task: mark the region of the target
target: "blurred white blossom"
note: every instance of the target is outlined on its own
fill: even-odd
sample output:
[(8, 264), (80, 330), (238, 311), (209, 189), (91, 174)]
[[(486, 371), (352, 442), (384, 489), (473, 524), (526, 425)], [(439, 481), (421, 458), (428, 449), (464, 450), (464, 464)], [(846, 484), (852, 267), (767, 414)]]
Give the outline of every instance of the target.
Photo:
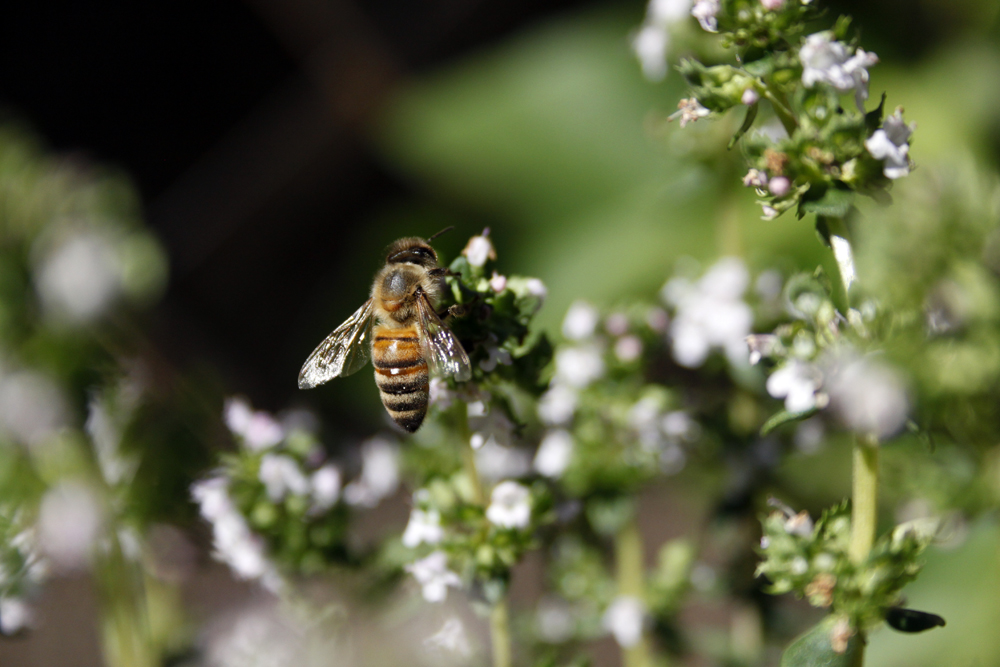
[(635, 646), (641, 639), (644, 628), (646, 616), (645, 604), (639, 598), (631, 596), (618, 596), (609, 606), (605, 612), (602, 621), (603, 627), (612, 634), (619, 645), (623, 648), (629, 648)]
[(105, 526), (104, 508), (94, 490), (83, 481), (67, 480), (58, 483), (45, 493), (40, 504), (37, 526), (37, 538), (40, 551), (58, 568), (65, 571), (78, 570), (88, 565), (96, 542), (103, 533)]
[(915, 128), (915, 124), (907, 124), (903, 121), (901, 108), (897, 110), (885, 119), (882, 127), (874, 132), (872, 136), (865, 141), (865, 146), (871, 155), (877, 159), (883, 160), (885, 177), (892, 179), (898, 179), (909, 174), (908, 140)]
[(491, 289), (496, 293), (500, 293), (505, 290), (507, 283), (507, 279), (504, 275), (498, 274), (495, 270), (489, 282)]
[(243, 608), (211, 623), (203, 641), (204, 658), (206, 667), (284, 667), (309, 664), (304, 652), (309, 643), (304, 640), (303, 631), (289, 618), (280, 613), (277, 605), (258, 605)]
[(688, 124), (710, 115), (710, 110), (703, 106), (695, 97), (681, 99), (678, 104), (678, 110), (669, 116), (668, 120), (680, 119), (680, 126), (683, 128)]
[(593, 335), (600, 320), (600, 316), (596, 308), (584, 301), (578, 300), (573, 303), (568, 310), (562, 324), (562, 333), (568, 340), (580, 341)]
[(602, 349), (595, 343), (588, 343), (569, 347), (560, 348), (556, 353), (555, 360), (556, 368), (554, 382), (578, 389), (584, 388), (604, 375), (605, 369)]
[(301, 469), (297, 461), (287, 454), (264, 454), (261, 460), (258, 476), (260, 480), (265, 486), (269, 499), (273, 502), (280, 502), (288, 492), (294, 495), (307, 495), (310, 490), (310, 483)]
[(241, 438), (244, 445), (252, 451), (258, 451), (270, 448), (281, 442), (285, 436), (284, 429), (271, 415), (264, 411), (253, 411), (249, 403), (241, 398), (231, 398), (226, 401), (224, 408), (224, 420), (230, 431)]
[(413, 575), (422, 588), (422, 595), (427, 602), (441, 602), (446, 599), (448, 587), (461, 588), (461, 579), (458, 574), (448, 569), (447, 556), (443, 551), (434, 551), (426, 557), (405, 566), (406, 571)]
[(79, 230), (59, 242), (46, 252), (36, 267), (35, 282), (43, 307), (48, 315), (72, 322), (86, 322), (101, 316), (120, 295), (123, 289), (123, 269), (122, 259), (113, 241), (107, 234), (88, 230)]
[(553, 644), (560, 644), (570, 639), (573, 635), (576, 628), (576, 622), (571, 609), (565, 601), (550, 597), (545, 597), (538, 604), (536, 613), (537, 631), (543, 641)]
[(852, 358), (848, 356), (837, 360), (832, 370), (827, 385), (831, 408), (854, 433), (873, 435), (881, 439), (891, 436), (903, 427), (909, 411), (909, 404), (903, 382), (895, 370), (869, 356)]
[(750, 330), (753, 318), (752, 309), (741, 299), (749, 283), (749, 273), (739, 258), (730, 257), (719, 260), (696, 284), (682, 277), (673, 278), (666, 284), (661, 293), (665, 301), (677, 309), (670, 327), (674, 359), (682, 366), (693, 368), (701, 366), (712, 349), (722, 349), (732, 365), (744, 365), (748, 356), (744, 341)]
[(540, 444), (534, 459), (533, 467), (539, 474), (551, 478), (559, 478), (567, 467), (572, 457), (574, 442), (571, 434), (562, 428), (547, 432)]
[(438, 632), (424, 640), (424, 645), (429, 648), (454, 654), (463, 658), (469, 658), (472, 654), (472, 648), (463, 624), (459, 618), (452, 617), (447, 619), (442, 627)]
[(525, 528), (530, 524), (531, 512), (531, 495), (529, 489), (520, 483), (508, 480), (500, 483), (493, 490), (490, 504), (486, 511), (486, 518), (493, 524), (503, 528)]
[(398, 449), (396, 445), (380, 437), (375, 437), (364, 443), (361, 448), (362, 460), (362, 469), (360, 477), (346, 486), (343, 496), (348, 504), (357, 506), (374, 507), (384, 498), (392, 494), (397, 490), (400, 480), (398, 464)]
[(326, 510), (336, 504), (340, 497), (342, 480), (339, 468), (333, 464), (327, 464), (312, 473), (310, 477), (310, 484), (314, 505), (317, 510)]
[(621, 336), (615, 343), (614, 348), (615, 355), (621, 362), (630, 362), (636, 360), (642, 355), (643, 347), (642, 341), (636, 336), (632, 335)]
[(440, 542), (444, 536), (444, 532), (441, 523), (440, 513), (435, 509), (425, 510), (413, 508), (407, 525), (402, 536), (402, 544), (409, 548), (414, 548), (423, 543), (434, 545)]
[(26, 602), (21, 597), (5, 596), (0, 598), (0, 634), (8, 636), (13, 635), (24, 629), (31, 627), (34, 622), (34, 614)]
[(485, 479), (491, 481), (512, 477), (519, 477), (528, 473), (531, 468), (531, 459), (529, 453), (521, 448), (500, 444), (495, 441), (489, 441), (476, 451), (476, 465), (481, 476)]
[(199, 504), (202, 516), (212, 524), (214, 555), (220, 561), (226, 563), (239, 578), (259, 580), (267, 589), (276, 590), (280, 587), (280, 577), (266, 556), (263, 538), (252, 532), (244, 517), (235, 506), (228, 494), (228, 480), (223, 477), (213, 477), (194, 483), (191, 489), (192, 496)]
[(556, 426), (568, 424), (572, 420), (578, 401), (577, 391), (571, 387), (555, 384), (548, 389), (541, 397), (538, 404), (538, 414), (543, 423), (552, 426)]
[(68, 423), (68, 407), (61, 388), (47, 376), (32, 370), (19, 370), (0, 375), (0, 430), (19, 442), (31, 446), (42, 442)]
[(796, 359), (790, 359), (785, 365), (773, 372), (766, 382), (767, 391), (773, 398), (784, 398), (785, 409), (789, 412), (795, 413), (802, 412), (818, 407), (823, 407), (824, 399), (816, 396), (823, 383), (823, 376), (821, 371), (813, 364)]
[(669, 47), (671, 26), (687, 17), (691, 4), (691, 0), (650, 0), (643, 24), (632, 38), (632, 48), (641, 65), (644, 75), (649, 79), (655, 81), (663, 79), (667, 72), (667, 52)]

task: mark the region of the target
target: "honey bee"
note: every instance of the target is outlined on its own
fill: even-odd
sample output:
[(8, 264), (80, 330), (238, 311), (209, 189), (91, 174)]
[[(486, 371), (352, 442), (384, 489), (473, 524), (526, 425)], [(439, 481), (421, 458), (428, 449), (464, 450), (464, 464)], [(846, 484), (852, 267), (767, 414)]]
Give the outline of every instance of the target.
[(437, 254), (425, 239), (409, 237), (395, 241), (389, 248), (385, 265), (376, 274), (369, 299), (315, 349), (305, 362), (298, 377), (298, 388), (309, 389), (337, 377), (350, 375), (367, 364), (369, 357), (373, 358), (375, 379), (384, 406), (394, 421), (408, 432), (416, 432), (425, 417), (429, 399), (429, 372), (466, 382), (471, 376), (470, 361), (460, 342), (440, 318), (434, 308), (441, 292), (443, 278), (449, 271), (439, 266)]

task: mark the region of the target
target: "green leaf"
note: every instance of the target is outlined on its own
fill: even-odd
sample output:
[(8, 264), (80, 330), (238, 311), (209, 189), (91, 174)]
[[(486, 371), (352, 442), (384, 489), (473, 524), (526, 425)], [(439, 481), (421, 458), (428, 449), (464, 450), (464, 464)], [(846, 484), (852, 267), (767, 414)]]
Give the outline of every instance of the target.
[(835, 188), (828, 188), (822, 195), (809, 201), (803, 200), (800, 206), (800, 214), (813, 213), (817, 215), (838, 218), (846, 217), (852, 206), (855, 196), (854, 191)]
[(765, 436), (784, 424), (800, 421), (812, 416), (818, 412), (818, 408), (813, 408), (809, 410), (798, 412), (790, 412), (786, 410), (782, 410), (777, 413), (767, 420), (760, 430), (760, 435)]
[(759, 105), (756, 102), (748, 107), (743, 123), (731, 139), (726, 150), (730, 150), (736, 143), (749, 129), (752, 125), (757, 115)]
[(865, 124), (869, 137), (877, 129), (881, 126), (884, 112), (884, 105), (886, 98), (886, 93), (883, 92), (882, 94), (880, 103), (877, 108), (865, 114)]
[(835, 626), (842, 617), (830, 615), (815, 626), (798, 637), (784, 652), (779, 667), (861, 667), (863, 660), (863, 644), (856, 632), (849, 640), (845, 649), (841, 654), (835, 651), (831, 642), (831, 636)]

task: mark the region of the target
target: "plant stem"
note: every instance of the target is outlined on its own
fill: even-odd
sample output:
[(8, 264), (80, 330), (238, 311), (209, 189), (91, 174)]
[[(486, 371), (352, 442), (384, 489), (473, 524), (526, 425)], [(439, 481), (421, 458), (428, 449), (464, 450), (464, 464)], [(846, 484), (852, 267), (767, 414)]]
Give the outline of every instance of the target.
[(873, 437), (857, 436), (853, 451), (853, 494), (851, 534), (848, 553), (854, 563), (860, 564), (865, 561), (874, 542), (876, 531), (877, 504), (878, 466), (879, 448)]
[[(504, 598), (497, 601), (492, 607), (490, 615), (490, 622), (493, 662), (493, 667), (512, 667), (511, 641), (507, 600)], [(485, 507), (487, 503), (486, 493), (476, 465), (476, 456), (471, 444), (471, 434), (468, 424), (467, 406), (460, 402), (456, 409), (457, 434), (463, 441), (462, 445), (464, 470), (471, 484), (474, 502), (479, 505)]]
[[(878, 458), (879, 452), (877, 440), (871, 436), (857, 436), (853, 450), (853, 490), (851, 532), (848, 548), (848, 555), (855, 564), (859, 565), (865, 563), (876, 537), (878, 468)], [(853, 664), (860, 666), (864, 664), (865, 633), (859, 630), (859, 638), (858, 651)]]
[[(634, 516), (622, 528), (615, 537), (615, 545), (618, 591), (618, 595), (644, 599), (644, 575), (645, 569), (642, 537)], [(651, 651), (647, 635), (644, 631), (639, 641), (633, 646), (622, 649), (623, 667), (652, 667)]]

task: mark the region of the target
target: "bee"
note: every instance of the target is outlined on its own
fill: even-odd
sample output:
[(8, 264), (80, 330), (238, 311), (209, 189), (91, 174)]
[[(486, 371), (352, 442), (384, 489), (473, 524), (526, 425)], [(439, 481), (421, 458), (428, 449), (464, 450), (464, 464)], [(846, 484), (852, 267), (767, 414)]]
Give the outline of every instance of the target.
[(394, 421), (408, 432), (416, 432), (425, 417), (429, 399), (429, 373), (467, 381), (471, 376), (470, 361), (460, 342), (440, 318), (435, 309), (448, 269), (440, 267), (437, 255), (426, 239), (408, 237), (396, 241), (389, 247), (385, 265), (376, 274), (370, 297), (356, 312), (324, 339), (306, 360), (299, 374), (298, 385), (301, 389), (313, 388), (336, 377), (350, 375), (366, 365), (370, 356), (373, 360), (375, 380), (384, 406)]

